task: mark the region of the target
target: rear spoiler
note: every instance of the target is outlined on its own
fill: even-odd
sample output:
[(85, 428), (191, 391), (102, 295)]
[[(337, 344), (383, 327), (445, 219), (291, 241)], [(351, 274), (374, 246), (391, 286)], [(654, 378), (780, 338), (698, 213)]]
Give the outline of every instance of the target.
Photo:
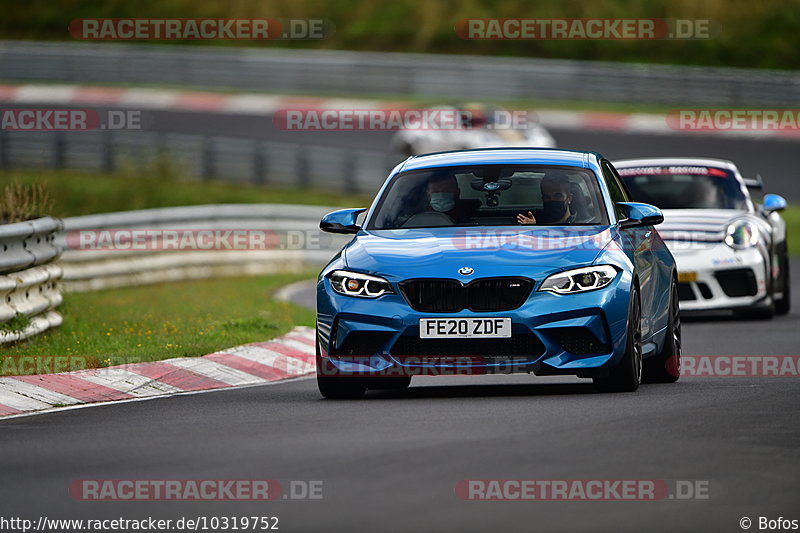
[(746, 178), (743, 180), (745, 185), (751, 194), (764, 193), (764, 185), (763, 180), (760, 174), (756, 174), (755, 178)]

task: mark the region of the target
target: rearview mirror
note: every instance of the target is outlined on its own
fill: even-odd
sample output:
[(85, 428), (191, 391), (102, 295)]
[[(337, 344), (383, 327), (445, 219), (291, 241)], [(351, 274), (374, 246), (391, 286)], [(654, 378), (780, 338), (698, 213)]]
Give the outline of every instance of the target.
[(619, 221), (621, 228), (631, 228), (645, 226), (653, 226), (662, 223), (664, 220), (663, 214), (659, 208), (649, 204), (633, 202), (619, 202), (615, 205), (619, 207), (625, 217)]
[(339, 210), (326, 214), (322, 219), (319, 226), (322, 231), (341, 234), (356, 234), (360, 228), (356, 223), (358, 215), (366, 210), (366, 208), (360, 208), (356, 209), (345, 209)]
[(784, 210), (787, 206), (787, 202), (782, 196), (775, 194), (766, 194), (763, 199), (763, 210), (768, 213)]

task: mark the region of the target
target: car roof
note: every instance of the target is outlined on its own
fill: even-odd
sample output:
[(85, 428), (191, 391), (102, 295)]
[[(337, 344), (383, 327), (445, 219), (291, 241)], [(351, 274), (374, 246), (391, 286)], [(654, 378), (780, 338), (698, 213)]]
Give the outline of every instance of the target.
[(671, 157), (669, 158), (644, 158), (628, 159), (612, 161), (613, 165), (618, 168), (631, 167), (664, 166), (683, 166), (687, 165), (704, 166), (725, 168), (736, 173), (738, 169), (732, 161), (722, 159), (691, 157)]
[(589, 168), (589, 159), (602, 159), (602, 155), (592, 152), (557, 149), (531, 148), (492, 148), (439, 152), (412, 157), (406, 160), (397, 171), (405, 171), (439, 167), (484, 164), (539, 164), (572, 166), (584, 168)]

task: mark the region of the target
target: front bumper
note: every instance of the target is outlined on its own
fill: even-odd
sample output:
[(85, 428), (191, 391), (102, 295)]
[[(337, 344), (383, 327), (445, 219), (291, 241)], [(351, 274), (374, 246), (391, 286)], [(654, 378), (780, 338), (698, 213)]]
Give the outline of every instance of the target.
[(689, 249), (681, 249), (667, 242), (676, 262), (679, 279), (680, 306), (682, 311), (719, 310), (752, 307), (767, 297), (767, 265), (762, 251), (756, 247), (743, 250), (735, 250), (723, 243), (714, 243), (694, 246)]
[[(411, 308), (400, 293), (387, 295), (374, 300), (344, 296), (333, 291), (327, 278), (319, 279), (317, 289), (317, 325), (320, 354), (317, 367), (319, 375), (391, 376), (504, 373), (531, 372), (541, 375), (554, 374), (570, 374), (588, 377), (601, 374), (617, 363), (625, 350), (631, 277), (623, 271), (607, 288), (578, 294), (560, 295), (538, 291), (538, 282), (522, 307), (509, 311), (481, 313), (465, 310), (455, 313), (434, 313), (417, 311)], [(512, 339), (419, 339), (419, 319), (432, 317), (445, 318), (479, 317), (484, 318), (511, 317)]]

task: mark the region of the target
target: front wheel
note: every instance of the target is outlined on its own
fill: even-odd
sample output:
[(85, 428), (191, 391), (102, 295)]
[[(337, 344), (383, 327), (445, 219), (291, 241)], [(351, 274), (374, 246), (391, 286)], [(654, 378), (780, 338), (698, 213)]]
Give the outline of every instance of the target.
[(339, 378), (318, 376), (317, 379), (318, 388), (322, 396), (328, 399), (358, 399), (363, 397), (366, 391), (364, 384), (354, 378)]
[(641, 306), (638, 289), (634, 288), (632, 291), (628, 317), (628, 328), (625, 354), (617, 365), (610, 369), (608, 376), (600, 378), (592, 378), (595, 385), (601, 392), (632, 392), (638, 389), (642, 376), (642, 345), (641, 322)]
[(366, 388), (372, 390), (400, 390), (408, 388), (411, 382), (411, 377), (389, 378), (380, 378), (372, 377), (365, 381)]
[(325, 368), (321, 353), (319, 342), (319, 334), (317, 331), (315, 346), (316, 357), (317, 379), (318, 388), (320, 393), (324, 398), (331, 399), (357, 399), (363, 397), (366, 391), (366, 387), (361, 380), (354, 378), (343, 378), (321, 375)]
[(677, 284), (673, 281), (670, 296), (668, 325), (663, 348), (659, 353), (643, 362), (643, 383), (674, 383), (680, 378), (681, 358), (681, 325), (679, 309), (679, 301)]

